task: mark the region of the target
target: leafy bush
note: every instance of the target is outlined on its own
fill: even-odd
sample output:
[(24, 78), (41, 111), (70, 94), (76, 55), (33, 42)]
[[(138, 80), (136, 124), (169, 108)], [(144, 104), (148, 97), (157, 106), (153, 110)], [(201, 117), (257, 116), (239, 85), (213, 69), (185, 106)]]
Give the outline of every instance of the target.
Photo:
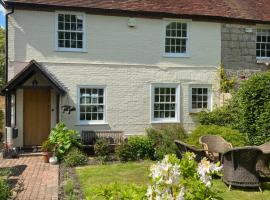
[(239, 112), (237, 114), (237, 128), (242, 132), (247, 133), (250, 143), (255, 145), (259, 145), (266, 142), (270, 140), (270, 122), (269, 124), (270, 118), (270, 71), (265, 73), (257, 74), (252, 75), (248, 80), (243, 83), (233, 98), (235, 106), (236, 104), (239, 108)]
[(73, 191), (75, 187), (74, 183), (72, 179), (69, 179), (65, 182), (64, 187), (64, 193), (67, 195), (71, 195), (69, 194), (73, 193)]
[(154, 149), (153, 142), (146, 136), (133, 136), (129, 138), (127, 142), (122, 144), (116, 148), (116, 153), (117, 155), (121, 161), (130, 161), (144, 159), (153, 159), (154, 157)]
[(186, 153), (180, 161), (175, 155), (166, 155), (163, 160), (152, 166), (150, 174), (151, 181), (151, 185), (148, 187), (147, 194), (148, 199), (164, 199), (177, 200), (181, 199), (190, 200), (202, 200), (219, 199), (217, 191), (213, 190), (212, 185), (212, 179), (211, 175), (219, 173), (222, 168), (206, 160), (206, 158), (202, 160), (199, 164), (194, 160), (195, 156), (193, 153)]
[(72, 148), (71, 148), (67, 154), (63, 157), (65, 164), (70, 167), (78, 166), (87, 164), (88, 162), (88, 158), (82, 151), (81, 152), (78, 148), (74, 147)]
[(110, 150), (109, 148), (109, 144), (107, 140), (105, 139), (100, 139), (95, 143), (94, 148), (95, 154), (98, 158), (100, 160), (103, 162), (103, 161), (107, 161), (109, 157)]
[(203, 111), (198, 113), (197, 118), (200, 124), (205, 125), (214, 125), (225, 126), (234, 127), (234, 122), (237, 120), (235, 119), (237, 111), (235, 113), (233, 107), (230, 105), (226, 105), (222, 107), (216, 108), (211, 112)]
[(244, 135), (246, 134), (242, 134), (238, 131), (227, 127), (215, 125), (201, 125), (194, 129), (193, 131), (187, 140), (188, 143), (196, 146), (200, 146), (199, 142), (199, 138), (204, 135), (218, 135), (222, 137), (229, 142), (232, 143), (233, 146), (243, 146), (249, 143), (248, 142), (247, 136)]
[(42, 151), (47, 152), (52, 152), (54, 150), (55, 144), (53, 143), (48, 139), (46, 140), (42, 143)]
[(145, 193), (146, 195), (146, 187), (142, 186), (138, 186), (133, 184), (129, 184), (111, 183), (113, 184), (106, 185), (102, 185), (98, 187), (94, 188), (93, 192), (93, 196), (89, 199), (97, 200), (95, 199), (102, 199), (106, 200), (117, 199), (128, 200), (132, 199), (133, 200), (145, 200), (147, 199)]
[(78, 132), (77, 131), (68, 129), (64, 123), (58, 123), (51, 131), (49, 138), (50, 142), (54, 144), (55, 144), (55, 152), (58, 158), (60, 159), (73, 147), (81, 147), (80, 136)]
[(153, 143), (154, 144), (155, 152), (155, 158), (158, 159), (163, 159), (163, 157), (167, 154), (176, 154), (178, 151), (177, 147), (174, 142), (176, 140), (185, 140), (187, 137), (183, 127), (180, 125), (169, 125), (163, 127), (159, 129), (155, 128), (150, 128), (146, 130), (147, 135)]
[(10, 199), (11, 195), (12, 195), (11, 188), (7, 181), (8, 180), (2, 179), (0, 176), (0, 199), (2, 200), (6, 200)]

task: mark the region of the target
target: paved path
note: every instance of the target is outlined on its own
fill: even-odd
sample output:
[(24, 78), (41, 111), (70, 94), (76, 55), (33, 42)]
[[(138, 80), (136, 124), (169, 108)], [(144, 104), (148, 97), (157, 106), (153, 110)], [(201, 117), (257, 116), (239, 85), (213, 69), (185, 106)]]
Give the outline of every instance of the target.
[(44, 163), (41, 156), (29, 156), (27, 157), (21, 157), (18, 159), (4, 159), (0, 158), (0, 168), (10, 167), (14, 167), (16, 169), (10, 178), (11, 182), (18, 188), (22, 190), (17, 193), (17, 199), (22, 200), (58, 200), (58, 185), (59, 165), (52, 165)]

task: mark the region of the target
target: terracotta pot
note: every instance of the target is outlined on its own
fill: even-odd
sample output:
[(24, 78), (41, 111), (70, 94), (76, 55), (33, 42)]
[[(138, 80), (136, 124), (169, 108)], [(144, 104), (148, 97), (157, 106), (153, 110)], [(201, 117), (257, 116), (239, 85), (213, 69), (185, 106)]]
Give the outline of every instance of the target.
[(44, 162), (47, 163), (49, 163), (49, 158), (52, 157), (52, 152), (43, 152), (42, 154)]

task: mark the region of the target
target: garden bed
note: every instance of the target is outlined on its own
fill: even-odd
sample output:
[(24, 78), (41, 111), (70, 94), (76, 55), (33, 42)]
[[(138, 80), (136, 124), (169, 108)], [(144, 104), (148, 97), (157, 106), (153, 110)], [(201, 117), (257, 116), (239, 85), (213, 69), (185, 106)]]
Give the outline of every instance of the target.
[(75, 168), (70, 167), (66, 167), (64, 163), (61, 163), (59, 167), (59, 200), (83, 200), (85, 199), (82, 191), (81, 190), (80, 184), (78, 180), (77, 176), (75, 172)]

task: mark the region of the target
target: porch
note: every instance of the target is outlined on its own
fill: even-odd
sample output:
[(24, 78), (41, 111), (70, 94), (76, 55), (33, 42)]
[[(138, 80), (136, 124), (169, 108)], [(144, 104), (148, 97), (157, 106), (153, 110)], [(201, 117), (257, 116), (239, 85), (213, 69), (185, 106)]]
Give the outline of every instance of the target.
[[(5, 140), (8, 144), (12, 144), (17, 147), (27, 147), (40, 146), (45, 139), (47, 138), (52, 127), (59, 122), (60, 112), (60, 97), (66, 93), (66, 91), (64, 87), (54, 76), (38, 63), (33, 60), (20, 72), (11, 80), (8, 83), (2, 92), (6, 97), (6, 129)], [(16, 130), (15, 135), (13, 130)]]

